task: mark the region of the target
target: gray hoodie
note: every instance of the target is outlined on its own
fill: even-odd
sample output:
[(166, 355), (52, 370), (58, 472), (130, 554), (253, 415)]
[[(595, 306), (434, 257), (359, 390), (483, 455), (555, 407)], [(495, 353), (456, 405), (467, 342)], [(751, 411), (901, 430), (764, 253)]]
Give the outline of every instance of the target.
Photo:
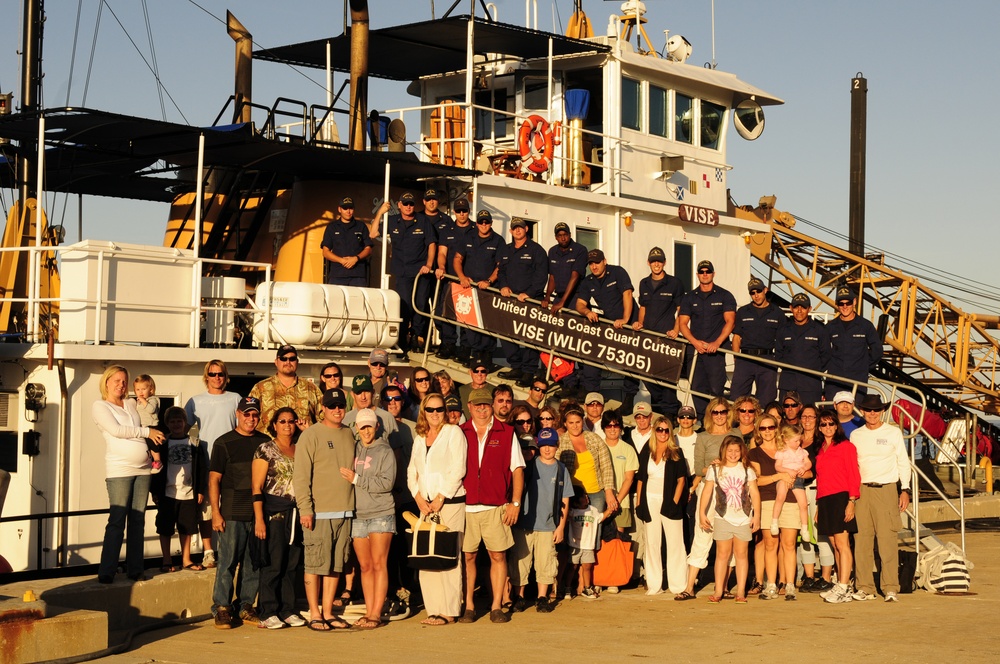
[(392, 490), (396, 479), (396, 466), (395, 455), (385, 438), (377, 438), (368, 448), (358, 440), (355, 450), (355, 496), (356, 500), (355, 515), (357, 519), (370, 519), (378, 517), (395, 515), (395, 508)]

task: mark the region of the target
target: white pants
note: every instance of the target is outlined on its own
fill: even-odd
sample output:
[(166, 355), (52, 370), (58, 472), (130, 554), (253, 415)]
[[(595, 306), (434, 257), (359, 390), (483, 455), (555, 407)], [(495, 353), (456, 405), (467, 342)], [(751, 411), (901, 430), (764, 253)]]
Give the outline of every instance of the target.
[(662, 590), (663, 578), (663, 568), (661, 554), (661, 543), (665, 536), (666, 544), (666, 569), (669, 592), (676, 594), (685, 590), (687, 579), (687, 565), (684, 541), (683, 520), (668, 519), (660, 514), (664, 496), (647, 492), (646, 497), (651, 520), (645, 524), (646, 542), (646, 554), (644, 561), (647, 587), (652, 591)]
[[(713, 532), (702, 529), (700, 523), (696, 523), (691, 548), (686, 560), (686, 565), (700, 569), (707, 568), (709, 554), (714, 543)], [(710, 522), (714, 522), (716, 515), (714, 505), (714, 494), (707, 507), (706, 513)], [(696, 500), (700, 501), (704, 485), (703, 481), (696, 487)], [(735, 554), (730, 557), (730, 567), (735, 567)], [(698, 512), (696, 511), (696, 520)]]

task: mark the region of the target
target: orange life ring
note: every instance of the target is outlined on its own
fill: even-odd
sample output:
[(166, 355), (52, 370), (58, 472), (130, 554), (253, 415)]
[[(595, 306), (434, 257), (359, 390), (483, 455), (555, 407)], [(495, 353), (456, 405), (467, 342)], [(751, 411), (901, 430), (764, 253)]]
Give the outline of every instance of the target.
[(538, 174), (543, 174), (551, 168), (555, 144), (553, 128), (545, 119), (538, 115), (531, 115), (521, 125), (518, 136), (518, 146), (523, 169)]

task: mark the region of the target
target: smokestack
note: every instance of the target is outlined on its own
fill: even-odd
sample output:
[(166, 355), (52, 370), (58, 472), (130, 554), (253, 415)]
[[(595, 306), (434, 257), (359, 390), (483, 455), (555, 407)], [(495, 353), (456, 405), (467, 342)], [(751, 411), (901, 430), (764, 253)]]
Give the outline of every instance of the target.
[(369, 13), (367, 0), (349, 0), (351, 16), (351, 52), (350, 75), (350, 120), (349, 143), (352, 150), (361, 151), (365, 150), (365, 123), (367, 119), (367, 88), (369, 29)]
[(865, 197), (866, 175), (866, 109), (867, 81), (859, 71), (851, 84), (850, 170), (849, 219), (849, 252), (859, 256), (864, 256), (865, 246)]
[(234, 96), (235, 100), (234, 121), (247, 123), (251, 121), (251, 110), (250, 103), (252, 99), (252, 35), (232, 13), (227, 10), (227, 31), (230, 37), (236, 42)]
[[(20, 111), (25, 114), (31, 114), (38, 110), (41, 97), (41, 77), (42, 37), (44, 9), (42, 0), (27, 0), (24, 5), (21, 63), (22, 70)], [(20, 198), (23, 206), (28, 199), (36, 195), (35, 186), (36, 181), (35, 164), (36, 145), (34, 140), (21, 142), (22, 156), (19, 161)]]

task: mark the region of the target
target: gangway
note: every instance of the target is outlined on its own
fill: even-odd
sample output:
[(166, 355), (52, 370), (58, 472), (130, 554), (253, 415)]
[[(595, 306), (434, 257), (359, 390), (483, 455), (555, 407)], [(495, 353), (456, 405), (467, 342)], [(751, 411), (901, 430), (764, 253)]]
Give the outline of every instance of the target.
[(752, 255), (768, 269), (772, 289), (789, 295), (804, 292), (833, 311), (837, 286), (847, 283), (858, 293), (858, 313), (873, 323), (885, 342), (883, 360), (886, 366), (897, 369), (916, 381), (916, 387), (925, 386), (959, 406), (995, 415), (1000, 414), (1000, 387), (997, 374), (1000, 343), (987, 329), (996, 325), (997, 317), (966, 312), (948, 301), (913, 277), (886, 265), (884, 261), (858, 256), (793, 229), (794, 217), (766, 205), (758, 208), (735, 208), (736, 217), (767, 222), (771, 230), (746, 237)]

